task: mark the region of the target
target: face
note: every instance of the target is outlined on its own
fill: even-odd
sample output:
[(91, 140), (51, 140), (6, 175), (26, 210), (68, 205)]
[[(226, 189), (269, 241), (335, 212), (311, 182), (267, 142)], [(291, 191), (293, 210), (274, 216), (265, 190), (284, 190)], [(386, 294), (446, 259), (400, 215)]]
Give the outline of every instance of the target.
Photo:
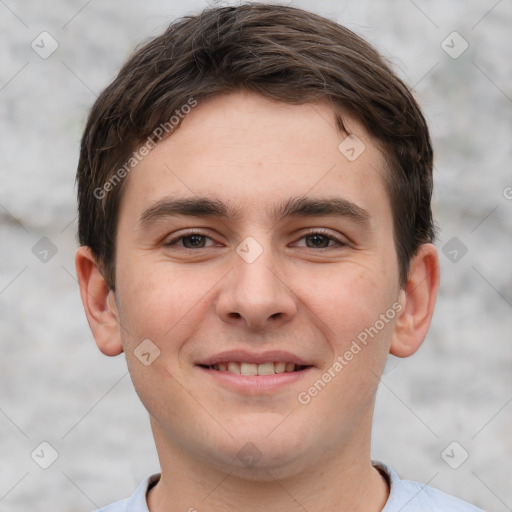
[[(344, 124), (366, 147), (354, 161), (349, 139), (338, 149), (347, 136), (337, 129), (333, 109), (325, 104), (286, 105), (245, 92), (212, 99), (193, 108), (173, 135), (155, 147), (130, 174), (121, 203), (117, 242), (115, 301), (123, 346), (135, 387), (150, 415), (159, 451), (182, 454), (226, 470), (264, 478), (265, 469), (287, 476), (369, 441), (374, 396), (391, 341), (400, 289), (391, 210), (384, 182), (384, 158), (359, 123), (344, 115)], [(255, 468), (247, 461), (259, 459)]]

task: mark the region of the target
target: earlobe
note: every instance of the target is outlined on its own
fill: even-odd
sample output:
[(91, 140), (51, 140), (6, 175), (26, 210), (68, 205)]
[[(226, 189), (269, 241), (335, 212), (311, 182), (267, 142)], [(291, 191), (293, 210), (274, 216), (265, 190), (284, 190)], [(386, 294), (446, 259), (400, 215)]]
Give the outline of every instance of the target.
[(438, 257), (436, 248), (431, 244), (422, 244), (415, 255), (411, 260), (408, 280), (405, 289), (401, 291), (401, 298), (400, 302), (403, 306), (397, 318), (389, 353), (398, 357), (407, 357), (415, 353), (419, 348), (424, 340), (431, 322), (439, 286), (440, 274)]
[(113, 356), (120, 354), (123, 350), (121, 340), (120, 328), (114, 293), (108, 286), (101, 272), (97, 261), (89, 247), (81, 246), (77, 251), (75, 261), (77, 276), (80, 288), (80, 294), (88, 322), (98, 347), (104, 355)]

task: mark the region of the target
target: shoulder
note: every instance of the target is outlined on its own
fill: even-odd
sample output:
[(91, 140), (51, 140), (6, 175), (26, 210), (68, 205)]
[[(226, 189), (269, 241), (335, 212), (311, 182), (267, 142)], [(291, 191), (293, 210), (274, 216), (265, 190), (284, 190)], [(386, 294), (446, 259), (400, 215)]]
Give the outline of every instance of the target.
[(427, 485), (407, 480), (402, 480), (398, 475), (391, 467), (381, 463), (374, 462), (374, 466), (387, 476), (390, 486), (390, 494), (387, 502), (382, 512), (483, 512), (482, 510), (470, 504)]
[(93, 512), (149, 512), (147, 505), (146, 497), (148, 489), (157, 483), (160, 478), (160, 474), (154, 474), (142, 481), (130, 497), (100, 508)]
[(100, 508), (94, 511), (95, 512), (125, 512), (127, 511), (127, 507), (128, 499), (124, 499), (122, 500)]

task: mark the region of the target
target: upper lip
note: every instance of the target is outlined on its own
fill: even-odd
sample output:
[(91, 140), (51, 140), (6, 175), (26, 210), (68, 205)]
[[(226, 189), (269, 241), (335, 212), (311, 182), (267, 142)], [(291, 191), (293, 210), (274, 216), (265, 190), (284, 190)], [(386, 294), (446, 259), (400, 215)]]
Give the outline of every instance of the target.
[(277, 350), (261, 352), (251, 352), (243, 350), (232, 350), (221, 352), (196, 362), (196, 365), (201, 365), (208, 366), (228, 362), (242, 362), (256, 364), (261, 364), (269, 362), (277, 362), (294, 363), (300, 366), (310, 366), (313, 364), (292, 353), (285, 351)]

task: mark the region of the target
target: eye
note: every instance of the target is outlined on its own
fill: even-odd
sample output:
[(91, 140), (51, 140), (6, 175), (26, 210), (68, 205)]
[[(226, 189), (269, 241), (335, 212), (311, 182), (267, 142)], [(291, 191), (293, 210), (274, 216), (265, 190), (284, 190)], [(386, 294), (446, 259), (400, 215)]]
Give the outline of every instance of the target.
[[(343, 247), (348, 245), (338, 238), (334, 236), (329, 232), (320, 229), (316, 229), (299, 237), (299, 241), (304, 240), (305, 245), (300, 244), (296, 241), (295, 246), (317, 249), (327, 249), (337, 247)], [(207, 248), (215, 245), (214, 240), (201, 232), (193, 231), (187, 231), (179, 235), (164, 243), (164, 247), (173, 247), (173, 246), (190, 250)]]
[[(186, 249), (201, 249), (206, 247), (207, 240), (214, 242), (211, 238), (199, 232), (193, 231), (187, 231), (163, 244), (167, 247), (174, 246), (182, 247)], [(208, 245), (212, 246), (213, 244)]]
[(347, 244), (338, 239), (328, 232), (323, 230), (316, 230), (310, 232), (303, 235), (299, 240), (304, 240), (306, 248), (327, 249), (332, 247), (331, 242), (335, 242), (335, 246), (346, 246)]

